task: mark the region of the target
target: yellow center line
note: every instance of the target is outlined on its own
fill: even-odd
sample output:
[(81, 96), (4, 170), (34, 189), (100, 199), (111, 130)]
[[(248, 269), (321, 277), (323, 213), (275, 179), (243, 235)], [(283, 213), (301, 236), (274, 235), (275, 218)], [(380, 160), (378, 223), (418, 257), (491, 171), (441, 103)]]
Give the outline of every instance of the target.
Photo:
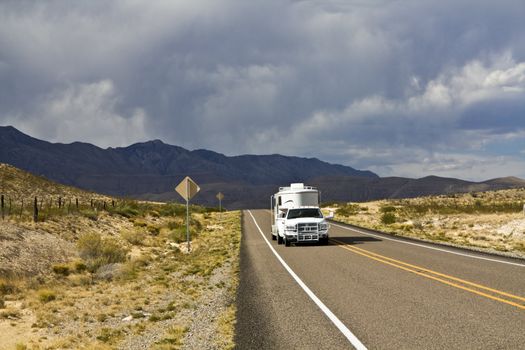
[(336, 243), (340, 247), (358, 254), (394, 267), (440, 282), (450, 286), (454, 287), (497, 301), (525, 310), (525, 305), (524, 305), (483, 292), (454, 283), (428, 274), (430, 273), (482, 289), (494, 292), (494, 293), (507, 296), (521, 300), (525, 300), (524, 298), (490, 288), (454, 277), (406, 263), (375, 253), (370, 252), (363, 249), (348, 245), (347, 243), (331, 238), (332, 241)]
[[(394, 259), (375, 253), (368, 251), (358, 247), (352, 246), (352, 248), (377, 257), (410, 267), (418, 270), (423, 271), (455, 281), (481, 289), (505, 296), (522, 301), (525, 301), (525, 298), (520, 296), (515, 295), (505, 292), (491, 288), (455, 277), (418, 266)], [(334, 239), (332, 240), (340, 244), (347, 245), (347, 243)]]

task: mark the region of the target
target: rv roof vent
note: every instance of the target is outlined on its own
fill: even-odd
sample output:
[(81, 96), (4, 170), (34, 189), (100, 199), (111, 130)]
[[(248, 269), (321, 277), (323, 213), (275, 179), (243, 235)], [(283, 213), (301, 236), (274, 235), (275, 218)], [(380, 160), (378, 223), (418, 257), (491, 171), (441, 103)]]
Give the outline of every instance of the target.
[(304, 189), (304, 183), (292, 183), (290, 187), (292, 189)]

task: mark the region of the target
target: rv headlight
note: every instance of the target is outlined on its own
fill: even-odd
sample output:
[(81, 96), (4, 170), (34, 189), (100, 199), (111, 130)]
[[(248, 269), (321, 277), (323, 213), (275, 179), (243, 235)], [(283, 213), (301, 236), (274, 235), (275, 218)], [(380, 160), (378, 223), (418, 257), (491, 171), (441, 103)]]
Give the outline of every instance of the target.
[(319, 226), (319, 230), (321, 231), (325, 231), (329, 229), (329, 224), (325, 223), (320, 223)]
[(294, 225), (288, 225), (285, 227), (286, 231), (296, 231), (296, 226)]

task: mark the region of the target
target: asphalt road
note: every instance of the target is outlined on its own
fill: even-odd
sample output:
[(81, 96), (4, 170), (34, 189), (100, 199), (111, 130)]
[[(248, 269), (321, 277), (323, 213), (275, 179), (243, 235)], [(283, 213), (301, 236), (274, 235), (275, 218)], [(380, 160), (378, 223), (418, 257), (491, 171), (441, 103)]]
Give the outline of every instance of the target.
[[(333, 224), (330, 230), (331, 240), (328, 246), (309, 245), (286, 247), (270, 239), (271, 220), (269, 210), (244, 211), (241, 252), (236, 341), (237, 349), (350, 349), (354, 347), (342, 329), (337, 326), (337, 320), (368, 349), (525, 349), (525, 262), (430, 245), (399, 241), (390, 237)], [(330, 319), (312, 299), (285, 268), (272, 251), (268, 243), (305, 285), (336, 318)]]

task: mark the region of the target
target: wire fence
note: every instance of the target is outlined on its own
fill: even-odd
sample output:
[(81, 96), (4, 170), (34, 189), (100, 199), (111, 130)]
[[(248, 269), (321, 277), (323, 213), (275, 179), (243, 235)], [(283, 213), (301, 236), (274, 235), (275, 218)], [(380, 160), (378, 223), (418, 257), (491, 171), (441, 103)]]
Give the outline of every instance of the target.
[(2, 220), (16, 218), (21, 219), (26, 218), (30, 218), (35, 222), (44, 221), (48, 218), (54, 216), (58, 216), (89, 211), (106, 211), (113, 210), (118, 207), (124, 205), (125, 201), (112, 199), (111, 200), (91, 199), (87, 200), (84, 198), (56, 196), (36, 196), (29, 198), (17, 197), (10, 195), (0, 194), (0, 215)]

